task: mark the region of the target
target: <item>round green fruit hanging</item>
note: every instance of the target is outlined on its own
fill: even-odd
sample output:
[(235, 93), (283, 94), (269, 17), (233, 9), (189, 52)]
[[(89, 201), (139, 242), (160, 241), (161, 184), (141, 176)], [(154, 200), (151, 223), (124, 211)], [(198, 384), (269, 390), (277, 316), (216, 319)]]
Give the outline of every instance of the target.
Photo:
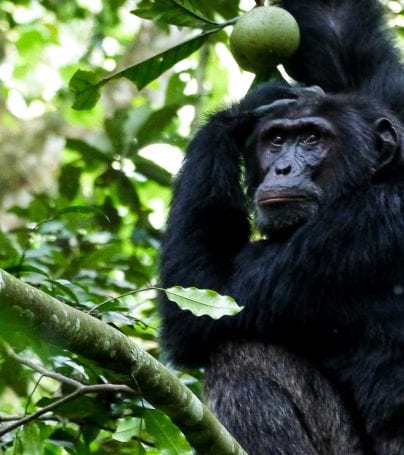
[(269, 71), (284, 61), (296, 51), (299, 45), (300, 39), (300, 34), (298, 24), (292, 15), (287, 11), (282, 8), (274, 6), (259, 6), (242, 15), (235, 25), (230, 38), (230, 48), (233, 55), (240, 67), (248, 71), (258, 74), (263, 74)]

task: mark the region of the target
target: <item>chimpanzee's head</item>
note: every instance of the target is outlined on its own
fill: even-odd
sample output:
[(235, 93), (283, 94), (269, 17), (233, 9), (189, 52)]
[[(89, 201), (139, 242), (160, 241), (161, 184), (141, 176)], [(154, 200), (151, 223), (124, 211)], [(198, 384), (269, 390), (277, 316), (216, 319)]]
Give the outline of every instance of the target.
[(401, 137), (400, 124), (391, 114), (370, 100), (354, 96), (327, 96), (319, 90), (293, 88), (289, 97), (283, 91), (281, 97), (255, 109), (257, 117), (246, 143), (245, 160), (249, 190), (254, 202), (258, 227), (262, 232), (267, 234), (293, 231), (313, 216), (322, 205), (329, 203), (337, 197), (373, 182), (380, 176), (387, 177), (393, 174), (402, 163)]

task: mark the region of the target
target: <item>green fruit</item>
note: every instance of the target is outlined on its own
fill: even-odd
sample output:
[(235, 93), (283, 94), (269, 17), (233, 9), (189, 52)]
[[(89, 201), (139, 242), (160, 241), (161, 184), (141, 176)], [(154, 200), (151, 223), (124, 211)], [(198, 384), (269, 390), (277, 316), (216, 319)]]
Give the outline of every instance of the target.
[(282, 8), (273, 6), (259, 6), (242, 15), (235, 25), (232, 33), (230, 37), (230, 49), (235, 59), (242, 68), (253, 73), (264, 73), (275, 67), (280, 63), (292, 55), (298, 49), (300, 38), (300, 34), (298, 24), (292, 15), (287, 11)]

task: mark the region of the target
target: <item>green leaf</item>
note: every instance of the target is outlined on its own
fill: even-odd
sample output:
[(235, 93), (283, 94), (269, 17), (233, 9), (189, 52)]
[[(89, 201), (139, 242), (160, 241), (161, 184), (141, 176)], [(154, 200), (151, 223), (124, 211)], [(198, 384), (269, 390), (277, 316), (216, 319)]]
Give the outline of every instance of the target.
[(151, 113), (139, 131), (137, 135), (138, 147), (140, 148), (145, 146), (150, 143), (157, 142), (155, 139), (161, 137), (165, 127), (171, 122), (173, 118), (177, 117), (177, 111), (181, 106), (177, 104), (173, 105), (167, 105), (162, 108)]
[(67, 138), (65, 147), (71, 150), (78, 151), (86, 162), (93, 160), (108, 163), (112, 160), (104, 153), (104, 152), (82, 140), (73, 138)]
[(66, 164), (62, 166), (60, 171), (59, 182), (59, 190), (61, 194), (69, 200), (72, 200), (77, 194), (80, 188), (80, 180), (82, 169), (78, 166), (71, 164)]
[(145, 176), (149, 179), (153, 180), (163, 186), (171, 186), (172, 182), (172, 177), (170, 173), (166, 170), (160, 166), (153, 162), (147, 159), (140, 156), (134, 156), (133, 160), (136, 166), (136, 171)]
[(169, 24), (194, 28), (200, 28), (206, 30), (219, 27), (221, 25), (201, 15), (198, 10), (198, 3), (191, 0), (155, 0), (152, 4), (148, 4), (131, 12), (141, 18), (150, 19), (158, 23)]
[(32, 455), (43, 455), (43, 441), (41, 437), (40, 431), (38, 427), (35, 422), (31, 422), (23, 426), (22, 439), (21, 443), (24, 449), (24, 453)]
[[(81, 396), (58, 407), (58, 415), (62, 416), (68, 419), (82, 419), (93, 416), (96, 421), (99, 421), (105, 417), (106, 417), (105, 411), (102, 403), (96, 398), (89, 396)], [(39, 406), (47, 406), (58, 400), (60, 398), (54, 398), (42, 397), (37, 404)]]
[(120, 109), (116, 111), (113, 117), (106, 119), (104, 124), (106, 132), (113, 146), (115, 152), (120, 155), (127, 155), (127, 153), (134, 145), (134, 138), (138, 139), (138, 135), (144, 128), (145, 123), (153, 112), (151, 106), (147, 104), (140, 104), (142, 105), (129, 109)]
[(78, 70), (73, 76), (69, 84), (69, 89), (74, 96), (74, 100), (72, 108), (76, 110), (81, 110), (90, 109), (94, 107), (101, 95), (100, 90), (102, 83), (101, 79), (97, 73), (93, 71)]
[(203, 3), (205, 8), (212, 14), (218, 13), (225, 18), (229, 19), (233, 18), (239, 14), (239, 2), (235, 2), (234, 0), (205, 0)]
[(185, 288), (178, 286), (165, 289), (165, 291), (168, 299), (178, 304), (180, 308), (190, 310), (194, 315), (198, 316), (207, 315), (214, 319), (218, 319), (226, 315), (234, 316), (244, 309), (237, 304), (234, 299), (228, 296), (223, 296), (212, 290), (203, 290), (193, 287)]
[(147, 430), (154, 440), (156, 447), (158, 448), (161, 455), (190, 455), (193, 453), (189, 445), (184, 436), (179, 430), (163, 412), (154, 409), (152, 410), (147, 410), (144, 415), (144, 418)]
[(112, 438), (117, 441), (125, 443), (125, 442), (129, 442), (132, 438), (140, 437), (142, 429), (142, 419), (133, 417), (124, 417), (117, 420), (117, 426), (116, 430), (114, 434), (112, 434)]
[[(72, 283), (67, 280), (60, 280), (62, 279), (56, 280), (49, 279), (47, 280), (53, 288), (54, 287), (55, 287), (59, 289), (66, 295), (74, 302), (78, 305), (80, 303), (78, 298), (75, 294), (71, 289), (71, 284)], [(53, 296), (56, 297), (55, 293), (52, 293)]]
[(126, 69), (110, 77), (114, 79), (124, 77), (135, 83), (138, 89), (140, 90), (178, 62), (189, 56), (203, 45), (211, 34), (221, 30), (217, 28), (201, 34), (142, 62)]
[(48, 280), (49, 276), (48, 273), (35, 266), (23, 264), (20, 264), (7, 268), (7, 272), (17, 274), (30, 273), (34, 273), (47, 278)]
[(13, 244), (11, 240), (4, 233), (0, 231), (0, 262), (3, 268), (14, 263), (19, 260), (20, 256), (19, 252)]

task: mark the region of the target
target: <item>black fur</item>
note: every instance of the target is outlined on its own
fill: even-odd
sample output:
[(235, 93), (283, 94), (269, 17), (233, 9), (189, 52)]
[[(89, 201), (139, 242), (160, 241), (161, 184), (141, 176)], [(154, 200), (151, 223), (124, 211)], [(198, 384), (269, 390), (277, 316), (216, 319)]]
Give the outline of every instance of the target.
[[(280, 3), (295, 15), (302, 30), (302, 46), (289, 67), (301, 81), (322, 86), (326, 91), (346, 94), (310, 96), (304, 89), (265, 85), (234, 106), (214, 114), (191, 142), (183, 168), (177, 180), (162, 254), (161, 277), (163, 286), (179, 285), (213, 289), (233, 296), (245, 308), (239, 315), (213, 320), (208, 317), (196, 317), (163, 298), (161, 305), (162, 341), (172, 360), (179, 365), (207, 367), (207, 399), (222, 420), (251, 454), (354, 454), (358, 453), (403, 454), (404, 450), (404, 173), (401, 93), (404, 89), (403, 73), (397, 54), (385, 32), (378, 3), (371, 0), (294, 0)], [(247, 166), (247, 181), (252, 195), (257, 185), (256, 160), (253, 156), (254, 132), (266, 117), (265, 106), (285, 99), (297, 101), (271, 108), (270, 115), (282, 118), (307, 110), (332, 122), (338, 133), (338, 143), (333, 146), (332, 160), (321, 171), (321, 184), (326, 190), (321, 206), (304, 224), (286, 234), (269, 236), (267, 240), (250, 242), (249, 200), (240, 184), (242, 164)], [(375, 130), (378, 119), (388, 118), (400, 139), (393, 158), (385, 162)], [(398, 121), (382, 104), (395, 111)]]
[(325, 378), (307, 362), (280, 347), (251, 342), (242, 344), (237, 342), (221, 345), (211, 359), (216, 368), (208, 368), (206, 374), (207, 403), (215, 412), (218, 418), (224, 422), (230, 431), (240, 439), (251, 454), (310, 455), (321, 453), (329, 455), (359, 455), (363, 453), (360, 441), (351, 417), (342, 403), (341, 399)]

